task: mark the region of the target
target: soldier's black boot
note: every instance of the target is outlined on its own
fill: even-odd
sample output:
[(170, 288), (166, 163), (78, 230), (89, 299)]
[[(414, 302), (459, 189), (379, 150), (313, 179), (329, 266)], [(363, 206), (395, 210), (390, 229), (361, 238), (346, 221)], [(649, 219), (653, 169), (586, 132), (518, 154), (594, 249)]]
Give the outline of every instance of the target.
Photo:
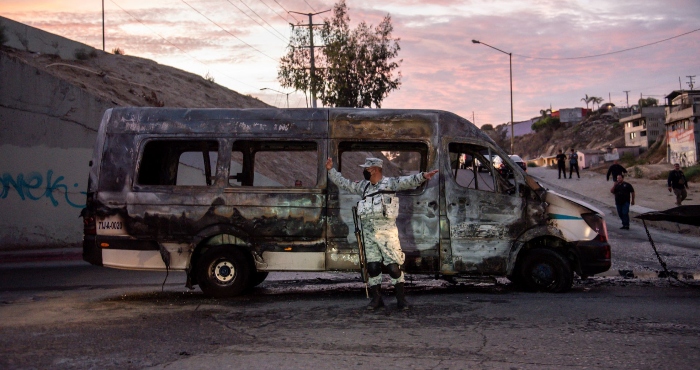
[(408, 303), (405, 298), (404, 283), (398, 283), (396, 284), (395, 285), (395, 293), (397, 301), (397, 307), (401, 310), (407, 310), (410, 308)]
[(384, 304), (381, 293), (381, 285), (375, 285), (370, 287), (370, 292), (372, 300), (370, 302), (366, 308), (368, 309), (366, 310), (375, 310), (379, 308), (384, 306)]

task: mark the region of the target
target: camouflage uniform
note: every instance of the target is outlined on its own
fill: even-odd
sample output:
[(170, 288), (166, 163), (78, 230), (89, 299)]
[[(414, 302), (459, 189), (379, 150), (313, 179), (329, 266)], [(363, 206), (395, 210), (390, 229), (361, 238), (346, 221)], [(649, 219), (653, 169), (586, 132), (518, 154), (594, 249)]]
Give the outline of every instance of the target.
[[(393, 263), (401, 265), (405, 262), (405, 256), (401, 249), (395, 219), (387, 217), (380, 213), (360, 215), (364, 238), (364, 243), (367, 263), (376, 262), (382, 262), (385, 266)], [(422, 172), (414, 175), (395, 177), (384, 177), (376, 184), (372, 184), (367, 180), (353, 182), (345, 178), (336, 169), (331, 169), (328, 174), (330, 179), (340, 188), (351, 193), (358, 194), (363, 196), (374, 195), (365, 199), (367, 201), (375, 204), (388, 201), (392, 197), (397, 203), (399, 198), (383, 193), (376, 193), (380, 191), (388, 191), (393, 192), (415, 188), (426, 180)], [(381, 284), (382, 274), (369, 278), (368, 284), (372, 286)], [(400, 277), (391, 279), (392, 286), (404, 282), (404, 275), (402, 271)]]

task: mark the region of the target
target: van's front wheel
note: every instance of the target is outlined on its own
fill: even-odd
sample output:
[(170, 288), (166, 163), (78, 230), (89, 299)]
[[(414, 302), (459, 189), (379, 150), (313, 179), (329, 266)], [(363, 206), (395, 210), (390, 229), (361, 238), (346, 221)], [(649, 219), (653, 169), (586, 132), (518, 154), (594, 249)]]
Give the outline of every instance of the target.
[(205, 295), (213, 297), (233, 297), (241, 294), (248, 285), (248, 281), (250, 278), (250, 268), (249, 263), (242, 251), (234, 246), (229, 246), (223, 245), (210, 248), (200, 259), (197, 270), (199, 286)]
[(521, 272), (522, 282), (527, 289), (534, 291), (541, 291), (558, 293), (568, 291), (571, 287), (573, 283), (573, 272), (570, 263), (560, 254), (552, 250), (544, 249), (532, 249), (525, 257), (522, 264)]

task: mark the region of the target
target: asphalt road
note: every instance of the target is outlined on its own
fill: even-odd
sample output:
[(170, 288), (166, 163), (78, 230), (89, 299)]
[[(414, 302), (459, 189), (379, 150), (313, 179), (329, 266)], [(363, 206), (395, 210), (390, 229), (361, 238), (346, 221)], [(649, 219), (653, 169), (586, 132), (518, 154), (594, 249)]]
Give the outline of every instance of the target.
[(413, 308), (407, 312), (398, 311), (390, 291), (385, 291), (386, 308), (375, 313), (364, 310), (367, 299), (356, 274), (274, 274), (250, 295), (226, 300), (205, 298), (199, 291), (186, 291), (183, 273), (171, 274), (163, 286), (164, 273), (123, 271), (76, 264), (61, 266), (0, 269), (0, 369), (46, 368), (69, 369), (97, 368), (106, 369), (156, 368), (161, 369), (337, 369), (372, 368), (383, 369), (413, 368), (428, 369), (562, 369), (606, 368), (627, 369), (695, 369), (700, 360), (700, 314), (700, 288), (679, 285), (662, 279), (597, 278), (577, 282), (572, 291), (565, 294), (524, 293), (511, 290), (507, 285), (490, 280), (449, 283), (423, 276), (412, 276), (407, 289)]

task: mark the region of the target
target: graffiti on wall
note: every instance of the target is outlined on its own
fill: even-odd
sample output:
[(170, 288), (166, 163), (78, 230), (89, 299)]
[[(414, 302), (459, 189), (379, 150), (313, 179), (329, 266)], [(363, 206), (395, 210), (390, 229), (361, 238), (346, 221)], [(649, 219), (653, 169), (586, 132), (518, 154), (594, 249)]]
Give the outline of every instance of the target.
[[(57, 195), (61, 199), (61, 191), (66, 203), (72, 207), (77, 208), (85, 208), (85, 203), (71, 201), (68, 187), (64, 182), (64, 176), (59, 176), (54, 179), (54, 174), (53, 170), (47, 170), (45, 178), (40, 172), (19, 173), (15, 176), (9, 173), (5, 172), (0, 179), (2, 186), (0, 190), (0, 199), (5, 199), (12, 193), (16, 192), (17, 196), (22, 200), (39, 200), (44, 198), (49, 199), (54, 207), (58, 207), (60, 203), (56, 198)], [(82, 191), (76, 193), (82, 195), (82, 199), (85, 199), (86, 192)], [(72, 187), (76, 188), (79, 186), (76, 182)]]
[(669, 151), (668, 155), (670, 163), (679, 163), (683, 167), (694, 165), (696, 162), (696, 141), (693, 124), (690, 122), (686, 122), (691, 124), (687, 127), (681, 126), (674, 129), (676, 130), (667, 131), (668, 139)]

